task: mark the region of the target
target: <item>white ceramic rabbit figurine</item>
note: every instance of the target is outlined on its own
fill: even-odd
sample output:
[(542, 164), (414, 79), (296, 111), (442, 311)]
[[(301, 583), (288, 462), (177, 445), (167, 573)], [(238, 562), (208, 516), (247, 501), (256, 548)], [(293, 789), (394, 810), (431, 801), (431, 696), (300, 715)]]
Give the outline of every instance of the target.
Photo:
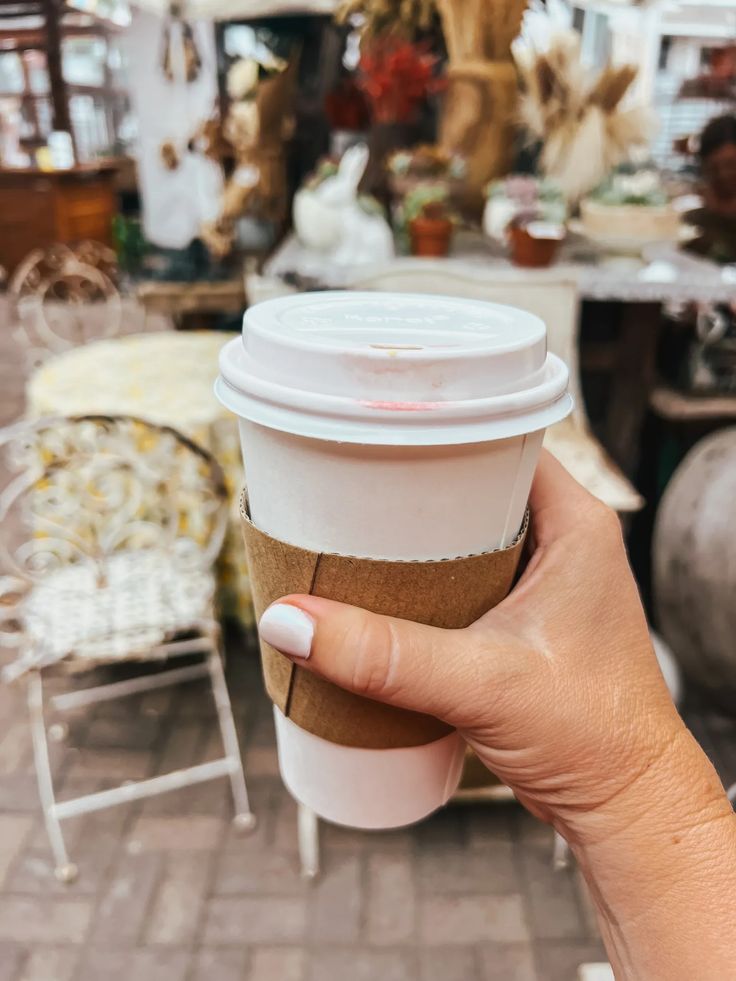
[(295, 228), (300, 241), (309, 248), (327, 254), (336, 265), (349, 266), (382, 262), (394, 256), (394, 244), (390, 227), (383, 217), (366, 213), (358, 204), (358, 187), (368, 161), (368, 148), (363, 143), (348, 149), (342, 157), (337, 174), (326, 179), (315, 190), (301, 189), (295, 197), (293, 214)]

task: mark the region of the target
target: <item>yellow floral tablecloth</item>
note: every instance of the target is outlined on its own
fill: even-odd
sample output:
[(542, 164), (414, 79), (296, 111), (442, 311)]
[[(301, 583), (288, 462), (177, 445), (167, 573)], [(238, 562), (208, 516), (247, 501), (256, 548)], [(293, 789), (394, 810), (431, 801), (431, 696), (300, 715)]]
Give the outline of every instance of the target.
[(230, 520), (218, 569), (221, 607), (224, 613), (237, 615), (246, 625), (253, 622), (251, 594), (240, 529), (238, 498), (244, 482), (236, 420), (214, 397), (213, 386), (218, 370), (218, 352), (232, 335), (219, 332), (165, 332), (124, 337), (92, 343), (65, 353), (48, 361), (30, 377), (27, 391), (28, 411), (32, 416), (94, 414), (136, 416), (157, 424), (171, 426), (210, 451), (224, 470), (231, 502)]

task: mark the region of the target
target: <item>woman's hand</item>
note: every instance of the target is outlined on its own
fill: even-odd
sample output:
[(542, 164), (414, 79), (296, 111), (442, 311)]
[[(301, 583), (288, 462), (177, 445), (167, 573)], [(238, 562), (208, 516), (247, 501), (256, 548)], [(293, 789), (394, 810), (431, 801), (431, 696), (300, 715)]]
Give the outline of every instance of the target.
[(270, 607), (261, 618), (260, 631), (266, 641), (325, 678), (365, 696), (434, 715), (457, 727), (476, 752), (534, 814), (554, 824), (571, 844), (588, 883), (616, 979), (634, 981), (719, 981), (735, 975), (736, 818), (712, 767), (677, 715), (656, 662), (640, 600), (628, 565), (617, 517), (575, 482), (549, 454), (543, 454), (531, 494), (531, 558), (515, 590), (497, 607), (465, 630), (448, 631), (384, 617), (311, 596), (291, 596)]
[(288, 651), (278, 633), (279, 607), (271, 607), (260, 623), (265, 640), (292, 655), (310, 652), (304, 666), (341, 686), (375, 699), (432, 714), (457, 727), (484, 763), (510, 787), (532, 812), (556, 825), (569, 839), (585, 832), (598, 811), (611, 803), (687, 734), (669, 696), (651, 646), (646, 621), (629, 568), (617, 516), (579, 486), (549, 453), (543, 454), (531, 494), (530, 561), (518, 585), (504, 602), (467, 629), (448, 631), (380, 616), (311, 596), (289, 596), (283, 601), (309, 615), (300, 619), (306, 636)]

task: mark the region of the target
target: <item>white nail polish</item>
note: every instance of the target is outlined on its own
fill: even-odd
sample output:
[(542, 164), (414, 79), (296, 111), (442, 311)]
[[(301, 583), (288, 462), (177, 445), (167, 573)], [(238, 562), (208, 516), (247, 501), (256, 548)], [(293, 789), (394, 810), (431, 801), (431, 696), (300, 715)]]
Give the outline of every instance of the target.
[(285, 654), (305, 659), (309, 657), (314, 633), (314, 623), (310, 616), (300, 609), (288, 604), (274, 604), (265, 611), (259, 623), (259, 634), (265, 642)]

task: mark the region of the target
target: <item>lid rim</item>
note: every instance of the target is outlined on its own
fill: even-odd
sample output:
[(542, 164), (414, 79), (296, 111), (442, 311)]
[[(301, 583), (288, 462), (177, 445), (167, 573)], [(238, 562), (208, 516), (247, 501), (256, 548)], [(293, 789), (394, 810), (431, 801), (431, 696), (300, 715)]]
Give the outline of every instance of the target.
[[(527, 323), (538, 328), (538, 335), (530, 340), (528, 337), (493, 347), (493, 355), (500, 355), (528, 349), (546, 338), (546, 326), (541, 317), (510, 305), (444, 295), (408, 292), (399, 294), (389, 294), (393, 297), (398, 295), (407, 301), (426, 301), (428, 297), (439, 302), (449, 302), (461, 309), (466, 305), (491, 307), (498, 312), (508, 312), (517, 319), (521, 316)], [(246, 350), (246, 331), (250, 330), (262, 336), (267, 335), (272, 340), (272, 335), (267, 325), (255, 318), (264, 313), (277, 314), (281, 307), (287, 306), (295, 300), (295, 295), (284, 297), (276, 297), (261, 302), (246, 310), (243, 317), (242, 346)], [(444, 360), (452, 360), (470, 356), (488, 354), (488, 346), (479, 344), (458, 349), (431, 347), (411, 350), (412, 359), (419, 361), (435, 359), (440, 353)], [(365, 296), (374, 301), (385, 295), (377, 291), (360, 291), (337, 290), (333, 291), (317, 291), (297, 295), (305, 303), (327, 299), (336, 303), (347, 296), (354, 302)], [(289, 349), (300, 351), (329, 351), (330, 343), (310, 343), (289, 334)], [(367, 344), (359, 348), (361, 357), (378, 359), (385, 357), (387, 344), (382, 351)], [(394, 349), (401, 353), (402, 347), (399, 343)]]

